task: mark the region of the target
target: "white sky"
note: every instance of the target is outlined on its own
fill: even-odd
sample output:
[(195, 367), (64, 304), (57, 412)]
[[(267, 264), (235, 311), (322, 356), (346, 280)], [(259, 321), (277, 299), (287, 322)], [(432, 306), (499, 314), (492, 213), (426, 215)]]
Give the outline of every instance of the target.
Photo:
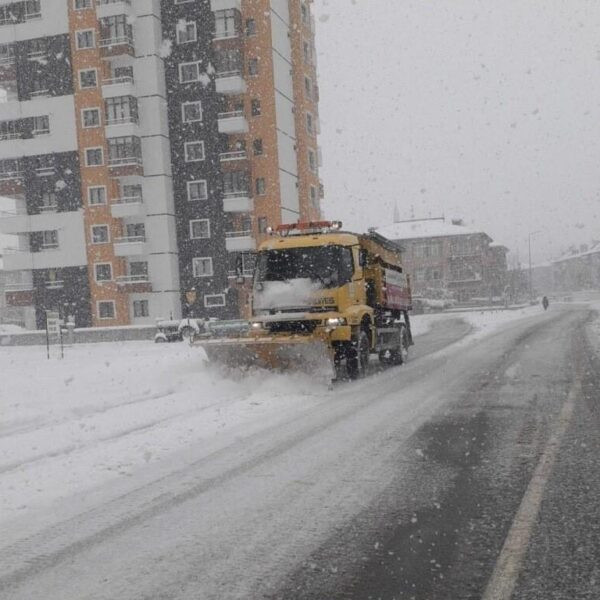
[(350, 229), (382, 225), (391, 220), (396, 201), (402, 218), (436, 216), (463, 217), (468, 224), (484, 229), (496, 240), (519, 252), (521, 261), (526, 262), (528, 232), (542, 230), (533, 237), (534, 263), (546, 260), (568, 246), (600, 238), (600, 151), (600, 2), (572, 0), (315, 0), (323, 161), (322, 175), (326, 195), (323, 207), (327, 217), (341, 218)]

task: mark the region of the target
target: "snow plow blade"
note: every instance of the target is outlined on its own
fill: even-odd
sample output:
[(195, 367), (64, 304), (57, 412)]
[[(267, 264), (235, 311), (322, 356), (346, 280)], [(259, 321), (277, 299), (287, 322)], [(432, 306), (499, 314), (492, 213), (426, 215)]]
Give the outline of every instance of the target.
[(195, 343), (204, 349), (210, 361), (235, 368), (245, 368), (256, 367), (279, 371), (293, 371), (305, 373), (315, 376), (321, 375), (330, 379), (336, 378), (332, 351), (324, 341), (313, 339), (300, 339), (296, 337), (279, 337), (277, 338), (245, 338), (202, 340)]

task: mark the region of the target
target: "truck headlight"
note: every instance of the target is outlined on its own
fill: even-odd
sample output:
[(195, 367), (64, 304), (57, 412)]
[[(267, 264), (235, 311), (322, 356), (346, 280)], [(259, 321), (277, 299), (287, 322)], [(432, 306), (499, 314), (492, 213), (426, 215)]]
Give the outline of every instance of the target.
[(337, 317), (333, 318), (328, 318), (326, 322), (327, 326), (334, 327), (345, 325), (347, 324), (347, 322), (345, 318)]
[(260, 322), (252, 322), (250, 326), (253, 331), (258, 331), (263, 329), (263, 324)]

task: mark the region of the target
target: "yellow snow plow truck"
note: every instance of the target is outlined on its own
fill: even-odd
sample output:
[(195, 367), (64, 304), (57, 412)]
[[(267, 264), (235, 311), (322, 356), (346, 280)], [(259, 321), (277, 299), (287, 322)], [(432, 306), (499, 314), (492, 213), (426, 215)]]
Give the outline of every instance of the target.
[(203, 347), (210, 360), (232, 366), (256, 366), (284, 370), (300, 370), (316, 376), (325, 369), (335, 379), (355, 379), (365, 374), (371, 353), (377, 353), (381, 362), (392, 365), (402, 364), (407, 358), (412, 339), (408, 312), (411, 308), (411, 293), (409, 279), (402, 266), (401, 247), (371, 230), (366, 235), (342, 231), (340, 222), (322, 222), (280, 225), (258, 249), (251, 298), (251, 317), (249, 325), (243, 333), (234, 337), (207, 332), (194, 336), (192, 343)]

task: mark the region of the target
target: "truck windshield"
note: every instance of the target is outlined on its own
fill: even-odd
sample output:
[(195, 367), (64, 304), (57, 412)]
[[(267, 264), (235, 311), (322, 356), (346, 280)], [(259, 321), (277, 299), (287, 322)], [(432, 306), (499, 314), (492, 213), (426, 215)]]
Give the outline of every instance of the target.
[(300, 279), (309, 279), (325, 288), (337, 287), (351, 281), (354, 269), (351, 249), (346, 247), (330, 245), (326, 246), (295, 248), (290, 248), (261, 252), (257, 257), (256, 278), (257, 283), (278, 281), (282, 282)]

